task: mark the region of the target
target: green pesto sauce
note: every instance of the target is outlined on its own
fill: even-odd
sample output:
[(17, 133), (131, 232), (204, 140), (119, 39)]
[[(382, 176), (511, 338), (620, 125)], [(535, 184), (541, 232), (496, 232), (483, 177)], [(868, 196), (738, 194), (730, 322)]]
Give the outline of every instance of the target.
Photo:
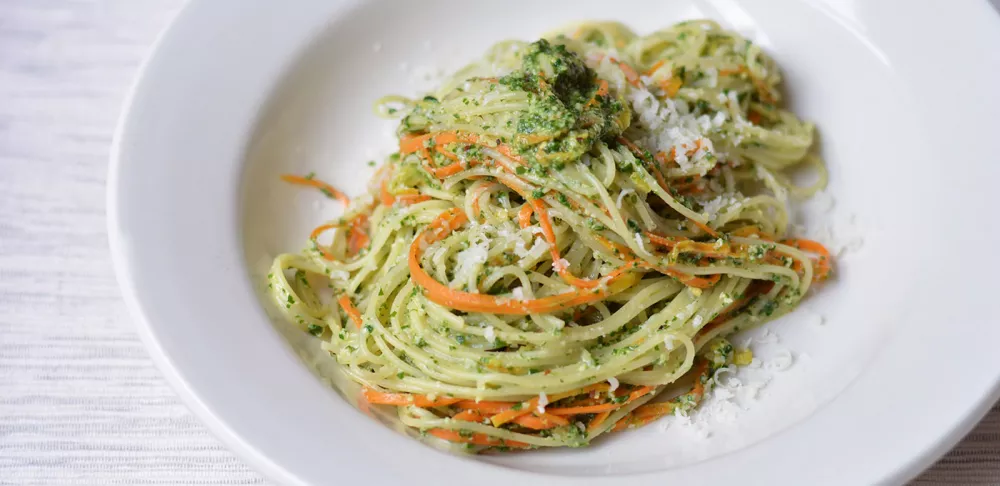
[[(609, 141), (621, 134), (630, 124), (631, 112), (623, 96), (598, 95), (601, 84), (595, 72), (584, 64), (580, 56), (562, 45), (542, 39), (529, 45), (521, 52), (517, 69), (489, 84), (489, 90), (501, 93), (523, 93), (527, 99), (526, 108), (504, 112), (503, 116), (491, 118), (467, 114), (455, 109), (453, 102), (446, 108), (438, 98), (428, 96), (414, 103), (414, 108), (402, 119), (401, 132), (422, 133), (428, 131), (432, 119), (439, 124), (477, 124), (499, 144), (506, 144), (528, 163), (551, 167), (561, 170), (566, 164), (577, 160), (600, 140)], [(475, 94), (456, 89), (441, 99), (458, 101), (471, 109), (490, 102), (478, 100)], [(470, 154), (461, 153), (467, 158), (477, 158)]]
[(592, 148), (597, 141), (618, 136), (628, 126), (631, 116), (628, 106), (623, 100), (597, 94), (600, 85), (595, 72), (585, 65), (581, 58), (561, 44), (554, 44), (542, 39), (531, 44), (523, 54), (521, 68), (499, 79), (499, 83), (511, 89), (528, 92), (529, 108), (518, 114), (513, 145), (525, 158), (544, 164), (563, 164), (577, 159)]

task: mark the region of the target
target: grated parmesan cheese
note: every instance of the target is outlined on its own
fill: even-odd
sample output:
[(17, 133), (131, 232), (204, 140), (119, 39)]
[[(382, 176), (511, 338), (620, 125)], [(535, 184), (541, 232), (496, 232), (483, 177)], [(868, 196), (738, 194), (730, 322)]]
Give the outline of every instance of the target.
[(765, 329), (763, 333), (759, 336), (754, 339), (757, 343), (764, 344), (770, 344), (777, 343), (779, 339), (775, 333), (772, 333), (770, 329)]
[[(686, 102), (669, 99), (659, 99), (643, 86), (629, 90), (627, 96), (638, 118), (637, 122), (633, 125), (639, 132), (636, 142), (653, 153), (661, 152), (666, 153), (674, 152), (674, 159), (682, 170), (695, 172), (702, 175), (715, 166), (715, 162), (705, 155), (714, 151), (711, 141), (702, 137), (702, 133), (710, 127), (710, 118), (700, 119), (691, 113)], [(689, 157), (687, 152), (700, 143), (704, 150)]]
[(671, 351), (675, 349), (675, 339), (672, 335), (668, 335), (664, 337), (664, 345), (667, 351)]
[(548, 398), (545, 392), (539, 392), (538, 403), (536, 410), (538, 414), (545, 414), (545, 407), (549, 404)]
[(742, 203), (735, 197), (731, 194), (723, 194), (702, 204), (703, 207), (702, 212), (707, 216), (714, 219), (718, 214), (722, 213), (724, 209), (732, 208), (735, 209), (742, 207)]
[[(482, 244), (472, 246), (456, 254), (456, 258), (458, 265), (455, 273), (456, 277), (455, 280), (460, 282), (469, 280), (482, 266), (488, 260), (488, 241)], [(478, 293), (478, 289), (474, 288), (469, 288), (472, 293)]]
[(534, 241), (533, 246), (527, 250), (523, 240), (518, 240), (515, 244), (514, 254), (523, 259), (533, 260), (538, 258), (547, 252), (549, 245), (544, 239), (536, 238)]
[(765, 364), (765, 369), (776, 371), (784, 371), (791, 367), (794, 361), (792, 353), (786, 349), (782, 349), (776, 353), (772, 360), (771, 360)]
[(512, 298), (516, 299), (517, 300), (522, 301), (526, 300), (524, 294), (523, 288), (519, 286), (514, 288), (513, 288), (511, 292)]
[(561, 258), (553, 262), (552, 266), (557, 272), (561, 272), (569, 268), (570, 264), (565, 258)]
[(727, 118), (725, 112), (719, 110), (716, 114), (711, 121), (712, 125), (717, 128), (722, 126), (725, 122)]
[(644, 245), (644, 243), (642, 237), (640, 233), (635, 233), (635, 239), (638, 246), (643, 252), (647, 251)]

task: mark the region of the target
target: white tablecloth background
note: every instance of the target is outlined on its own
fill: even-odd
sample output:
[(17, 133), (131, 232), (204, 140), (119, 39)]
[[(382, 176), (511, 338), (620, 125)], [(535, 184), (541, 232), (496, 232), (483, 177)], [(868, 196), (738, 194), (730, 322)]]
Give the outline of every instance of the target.
[[(228, 451), (180, 404), (144, 351), (123, 304), (112, 272), (105, 230), (105, 183), (109, 145), (125, 92), (154, 38), (181, 6), (181, 0), (0, 0), (0, 485), (119, 484), (233, 485), (264, 484), (265, 480)], [(1000, 408), (996, 408), (959, 446), (917, 480), (916, 484), (1000, 484)]]

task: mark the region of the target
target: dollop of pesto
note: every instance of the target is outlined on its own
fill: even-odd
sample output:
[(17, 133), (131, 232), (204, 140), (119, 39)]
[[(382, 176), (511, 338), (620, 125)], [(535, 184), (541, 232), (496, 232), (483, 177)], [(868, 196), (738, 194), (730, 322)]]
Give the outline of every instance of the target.
[(543, 164), (573, 161), (589, 151), (598, 140), (619, 136), (628, 126), (631, 114), (626, 102), (609, 94), (599, 94), (600, 84), (594, 71), (585, 65), (580, 56), (567, 49), (565, 45), (541, 39), (531, 44), (523, 54), (521, 68), (498, 80), (501, 85), (528, 93), (528, 108), (517, 115), (513, 146), (527, 158)]
[[(489, 143), (504, 144), (529, 163), (542, 165), (563, 164), (577, 160), (600, 140), (609, 140), (621, 134), (630, 124), (631, 112), (625, 99), (600, 88), (602, 83), (579, 55), (557, 41), (541, 39), (525, 46), (519, 54), (518, 63), (508, 74), (499, 78), (470, 78), (466, 84), (471, 89), (460, 86), (438, 98), (430, 96), (414, 102), (414, 106), (401, 122), (400, 133), (421, 133), (454, 129), (462, 130), (473, 124), (488, 136)], [(514, 108), (506, 109), (497, 99), (518, 99), (516, 103), (506, 102)], [(497, 109), (489, 109), (492, 103)]]

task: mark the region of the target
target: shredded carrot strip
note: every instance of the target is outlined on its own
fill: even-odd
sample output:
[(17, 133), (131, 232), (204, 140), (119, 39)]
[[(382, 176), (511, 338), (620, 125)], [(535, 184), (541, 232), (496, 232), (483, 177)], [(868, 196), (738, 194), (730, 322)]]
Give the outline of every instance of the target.
[(358, 409), (368, 416), (373, 417), (371, 410), (370, 404), (363, 396), (359, 396), (356, 400), (356, 404)]
[(707, 362), (703, 362), (697, 369), (696, 374), (695, 383), (690, 391), (678, 397), (666, 402), (651, 404), (644, 404), (632, 412), (633, 417), (640, 419), (647, 417), (657, 418), (672, 413), (682, 401), (686, 403), (693, 401), (696, 404), (700, 402), (704, 396), (705, 388), (702, 378), (705, 378), (709, 370)]
[(363, 322), (360, 311), (354, 306), (347, 294), (343, 294), (338, 300), (339, 305), (341, 306), (355, 324), (360, 328)]
[(606, 411), (596, 414), (596, 415), (587, 426), (587, 432), (592, 433), (598, 429), (607, 419), (610, 415), (611, 411)]
[(701, 183), (700, 179), (697, 179), (692, 182), (674, 185), (675, 190), (682, 194), (700, 194), (705, 192), (705, 186)]
[[(443, 131), (429, 134), (409, 134), (402, 137), (399, 146), (401, 155), (406, 155), (414, 153), (419, 153), (422, 159), (426, 170), (439, 178), (444, 178), (464, 170), (465, 166), (459, 161), (444, 167), (436, 168), (430, 165), (431, 158), (429, 150), (424, 144), (432, 140), (435, 151), (457, 158), (449, 151), (442, 149), (444, 145), (457, 142), (492, 147), (491, 145), (482, 142), (478, 135), (454, 131)], [(498, 143), (495, 148), (498, 152), (517, 163), (523, 162), (521, 158), (515, 154), (510, 146)], [(513, 172), (514, 168), (508, 166), (503, 161), (497, 160), (508, 171)], [(468, 165), (472, 166), (479, 162), (469, 160)]]
[[(596, 239), (605, 246), (618, 252), (618, 254), (627, 260), (626, 266), (631, 265), (646, 269), (653, 270), (672, 277), (688, 286), (699, 288), (709, 288), (715, 285), (720, 279), (720, 275), (713, 275), (706, 278), (698, 277), (669, 268), (659, 266), (646, 261), (637, 260), (629, 248), (611, 241), (597, 234)], [(652, 233), (647, 232), (644, 234), (658, 236)]]
[(319, 236), (326, 231), (337, 228), (342, 227), (342, 225), (334, 224), (325, 224), (317, 227), (310, 233), (309, 239), (315, 244), (317, 249), (326, 260), (336, 260), (335, 256), (317, 242)]
[(596, 90), (594, 96), (590, 98), (586, 104), (584, 105), (584, 109), (586, 109), (598, 102), (597, 98), (600, 96), (602, 97), (607, 96), (609, 92), (609, 88), (608, 84), (606, 80), (600, 79), (598, 90)]
[(471, 196), (473, 199), (471, 204), (472, 208), (473, 216), (478, 219), (481, 212), (480, 205), (480, 198), (483, 192), (485, 192), (491, 187), (488, 185), (482, 185), (478, 186), (472, 191)]
[(520, 300), (496, 297), (491, 295), (458, 291), (440, 283), (424, 271), (419, 262), (421, 247), (443, 238), (467, 221), (465, 213), (460, 208), (453, 208), (439, 215), (411, 244), (408, 261), (412, 280), (424, 289), (425, 296), (437, 304), (468, 312), (486, 312), (511, 315), (525, 315), (533, 313), (549, 313), (604, 299), (613, 292), (623, 290), (635, 282), (635, 278), (625, 279), (627, 269), (623, 267), (602, 278), (606, 285), (599, 290), (589, 291), (579, 290), (536, 299)]
[(485, 446), (503, 446), (515, 448), (529, 448), (529, 444), (523, 442), (492, 438), (483, 433), (476, 433), (466, 437), (462, 436), (459, 432), (447, 429), (436, 428), (428, 430), (428, 433), (442, 439), (453, 442), (471, 444)]
[(646, 76), (652, 76), (658, 69), (664, 65), (665, 61), (665, 60), (661, 59), (652, 65), (648, 71), (647, 69)]
[(675, 77), (669, 78), (671, 79), (661, 81), (659, 84), (660, 88), (663, 90), (667, 97), (671, 98), (675, 98), (680, 89), (683, 85), (683, 81), (679, 78)]
[(722, 277), (718, 274), (714, 274), (707, 277), (699, 277), (675, 270), (658, 266), (647, 262), (643, 261), (639, 263), (640, 267), (654, 270), (677, 279), (679, 281), (687, 286), (704, 289), (714, 286)]
[[(491, 417), (491, 421), (493, 425), (498, 427), (515, 419), (518, 417), (532, 413), (537, 412), (538, 402), (538, 397), (535, 397), (528, 401), (520, 403), (520, 407), (516, 409), (512, 407), (511, 409), (505, 410)], [(579, 389), (563, 393), (553, 395), (549, 397), (549, 402), (555, 402), (564, 398), (590, 393), (594, 391), (606, 391), (610, 386), (606, 383), (595, 384)]]
[(287, 174), (285, 174), (280, 176), (282, 180), (294, 184), (308, 186), (317, 188), (329, 197), (334, 198), (341, 202), (346, 208), (351, 202), (347, 196), (330, 185), (324, 182), (314, 178), (310, 178)]
[(586, 317), (591, 314), (597, 310), (594, 306), (587, 306), (589, 307), (579, 309), (575, 311), (572, 318), (573, 322), (579, 322), (582, 318)]
[(602, 412), (615, 410), (621, 407), (622, 404), (610, 403), (595, 405), (574, 407), (547, 409), (547, 413), (559, 416), (571, 416), (581, 414), (592, 414)]
[(490, 419), (493, 425), (498, 427), (515, 419), (518, 417), (529, 414), (538, 407), (538, 401), (537, 397), (526, 402), (520, 403), (521, 407), (518, 409), (511, 408), (503, 411), (495, 415)]
[(630, 427), (636, 428), (647, 424), (657, 419), (657, 416), (651, 416), (639, 418), (634, 416), (634, 413), (630, 413), (619, 420), (611, 430), (614, 432), (618, 432), (626, 429)]
[(676, 259), (681, 253), (688, 252), (696, 253), (704, 257), (715, 258), (725, 258), (733, 255), (728, 244), (724, 244), (718, 247), (713, 243), (698, 242), (693, 240), (684, 240), (686, 241), (677, 242), (673, 247), (670, 255), (672, 259)]
[(832, 258), (827, 248), (821, 244), (815, 241), (806, 239), (785, 239), (782, 243), (802, 250), (817, 255), (816, 264), (816, 272), (814, 276), (814, 281), (821, 281), (830, 275)]
[(366, 387), (363, 391), (364, 398), (370, 403), (375, 404), (400, 406), (435, 407), (451, 405), (463, 399), (452, 397), (440, 397), (432, 399), (424, 395), (419, 395), (404, 393), (398, 393), (382, 392)]
[(391, 206), (395, 201), (395, 197), (388, 189), (388, 177), (381, 182), (380, 187), (380, 200), (381, 204), (387, 206)]
[(395, 200), (395, 196), (389, 191), (388, 186), (392, 177), (393, 169), (392, 165), (385, 165), (376, 172), (375, 177), (380, 180), (379, 200), (382, 205), (391, 206)]
[(689, 219), (693, 224), (704, 232), (713, 237), (718, 237), (719, 233), (704, 223), (693, 219)]
[(562, 416), (569, 415), (587, 414), (615, 410), (653, 391), (655, 387), (649, 386), (645, 386), (631, 392), (627, 400), (622, 403), (611, 403), (599, 405), (575, 407), (555, 408), (547, 409), (545, 413)]
[(485, 419), (478, 411), (472, 410), (465, 410), (451, 417), (454, 420), (466, 421), (475, 422), (481, 422)]
[(596, 91), (596, 95), (601, 96), (607, 96), (609, 93), (609, 87), (607, 81), (602, 79), (600, 80), (598, 90)]
[(352, 256), (356, 255), (362, 249), (367, 246), (370, 240), (368, 234), (362, 227), (367, 221), (367, 215), (361, 214), (352, 221), (351, 234), (348, 243), (350, 254)]
[(675, 150), (676, 149), (672, 147), (669, 155), (662, 152), (658, 152), (654, 155), (654, 159), (661, 164), (662, 168), (661, 170), (666, 168), (666, 166), (670, 165), (674, 162), (676, 155)]
[(432, 199), (431, 195), (421, 194), (402, 194), (404, 195), (397, 196), (396, 200), (405, 205), (415, 204), (421, 202), (427, 201)]
[(467, 410), (473, 410), (489, 414), (495, 414), (512, 409), (516, 402), (484, 401), (477, 402), (473, 400), (464, 400), (456, 403), (456, 407)]
[[(546, 207), (544, 203), (538, 199), (529, 199), (529, 203), (533, 211), (538, 218), (543, 234), (549, 246), (550, 255), (554, 265), (562, 259), (558, 248), (553, 226)], [(594, 289), (604, 284), (605, 277), (597, 279), (585, 279), (574, 276), (565, 266), (559, 266), (556, 270), (562, 279), (567, 283), (579, 289)], [(614, 270), (612, 274), (623, 272), (635, 267), (635, 263), (629, 260), (626, 264)]]
[(719, 76), (727, 76), (731, 75), (740, 74), (748, 71), (746, 65), (740, 65), (736, 68), (731, 68), (723, 69), (719, 70)]
[(729, 235), (743, 237), (751, 237), (756, 236), (767, 241), (773, 241), (775, 240), (774, 236), (763, 231), (757, 227), (752, 225), (747, 225), (729, 232)]
[(627, 428), (632, 418), (632, 414), (630, 413), (617, 421), (610, 431), (617, 432), (621, 431)]
[(627, 81), (631, 84), (636, 87), (640, 86), (640, 78), (638, 73), (629, 65), (623, 61), (619, 61), (614, 58), (610, 58), (612, 62), (617, 63), (620, 68), (623, 72)]
[(648, 231), (643, 234), (648, 237), (652, 243), (666, 248), (671, 251), (675, 244), (679, 243), (688, 239), (682, 237), (664, 236)]
[(569, 421), (561, 417), (551, 414), (546, 413), (539, 415), (522, 415), (513, 420), (513, 422), (524, 427), (536, 430), (545, 430), (560, 426), (569, 425)]
[(531, 226), (531, 216), (533, 212), (531, 205), (525, 203), (521, 208), (518, 213), (518, 220), (520, 228), (527, 228)]

